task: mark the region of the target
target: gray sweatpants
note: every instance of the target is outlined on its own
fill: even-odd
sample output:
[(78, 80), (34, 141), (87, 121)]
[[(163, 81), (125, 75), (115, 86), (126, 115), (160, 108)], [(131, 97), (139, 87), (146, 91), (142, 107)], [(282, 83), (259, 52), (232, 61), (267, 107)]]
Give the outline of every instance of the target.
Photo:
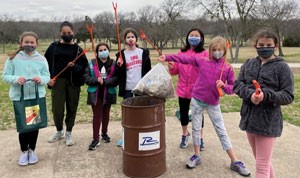
[(200, 145), (201, 143), (201, 134), (203, 115), (204, 109), (207, 109), (208, 114), (211, 121), (219, 138), (223, 148), (225, 150), (231, 149), (232, 147), (230, 139), (228, 136), (224, 123), (221, 111), (220, 109), (220, 105), (216, 105), (200, 106), (196, 101), (196, 99), (192, 98), (191, 102), (192, 110), (192, 132), (193, 144), (196, 145)]

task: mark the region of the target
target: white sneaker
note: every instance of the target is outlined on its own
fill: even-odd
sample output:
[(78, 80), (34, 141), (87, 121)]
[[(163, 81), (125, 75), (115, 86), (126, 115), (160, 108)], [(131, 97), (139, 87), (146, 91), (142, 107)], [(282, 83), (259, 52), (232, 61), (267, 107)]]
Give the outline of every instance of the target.
[(23, 151), (25, 152), (22, 152), (19, 158), (18, 164), (21, 166), (25, 166), (28, 165), (28, 151)]
[(30, 164), (34, 164), (38, 162), (38, 158), (36, 154), (33, 150), (29, 149), (28, 154), (28, 163)]
[(64, 132), (62, 131), (57, 131), (55, 134), (50, 137), (48, 141), (49, 143), (53, 143), (64, 137)]
[(71, 134), (72, 133), (67, 131), (65, 136), (66, 136), (65, 140), (66, 138), (66, 144), (67, 146), (71, 146), (75, 144), (73, 143), (75, 143)]

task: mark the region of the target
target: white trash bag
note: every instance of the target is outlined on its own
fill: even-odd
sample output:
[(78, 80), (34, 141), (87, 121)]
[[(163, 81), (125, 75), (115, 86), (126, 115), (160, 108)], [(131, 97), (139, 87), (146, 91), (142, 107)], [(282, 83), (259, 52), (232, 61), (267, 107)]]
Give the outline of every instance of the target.
[(170, 98), (174, 97), (174, 87), (172, 82), (172, 78), (168, 72), (163, 64), (159, 62), (159, 63), (154, 66), (138, 83), (134, 89), (132, 91), (134, 94), (151, 96), (159, 98)]

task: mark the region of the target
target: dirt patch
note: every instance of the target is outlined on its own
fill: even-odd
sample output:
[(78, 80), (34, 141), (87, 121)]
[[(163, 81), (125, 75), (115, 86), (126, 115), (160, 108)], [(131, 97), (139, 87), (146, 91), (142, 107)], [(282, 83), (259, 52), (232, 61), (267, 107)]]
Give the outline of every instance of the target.
[(291, 68), (292, 72), (295, 74), (300, 74), (300, 68)]

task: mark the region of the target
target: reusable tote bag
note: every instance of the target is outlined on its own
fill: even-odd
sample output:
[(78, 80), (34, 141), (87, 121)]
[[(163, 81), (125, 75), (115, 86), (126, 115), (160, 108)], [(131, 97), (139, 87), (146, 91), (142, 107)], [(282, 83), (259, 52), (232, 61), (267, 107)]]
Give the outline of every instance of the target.
[(22, 84), (21, 89), (21, 94), (20, 101), (13, 101), (14, 110), (15, 114), (16, 122), (17, 132), (22, 133), (28, 132), (42, 128), (46, 127), (47, 125), (47, 117), (46, 102), (45, 97), (43, 98), (39, 98), (38, 86), (39, 85), (35, 84), (35, 93), (36, 97), (37, 98), (33, 99), (24, 100), (24, 88)]

